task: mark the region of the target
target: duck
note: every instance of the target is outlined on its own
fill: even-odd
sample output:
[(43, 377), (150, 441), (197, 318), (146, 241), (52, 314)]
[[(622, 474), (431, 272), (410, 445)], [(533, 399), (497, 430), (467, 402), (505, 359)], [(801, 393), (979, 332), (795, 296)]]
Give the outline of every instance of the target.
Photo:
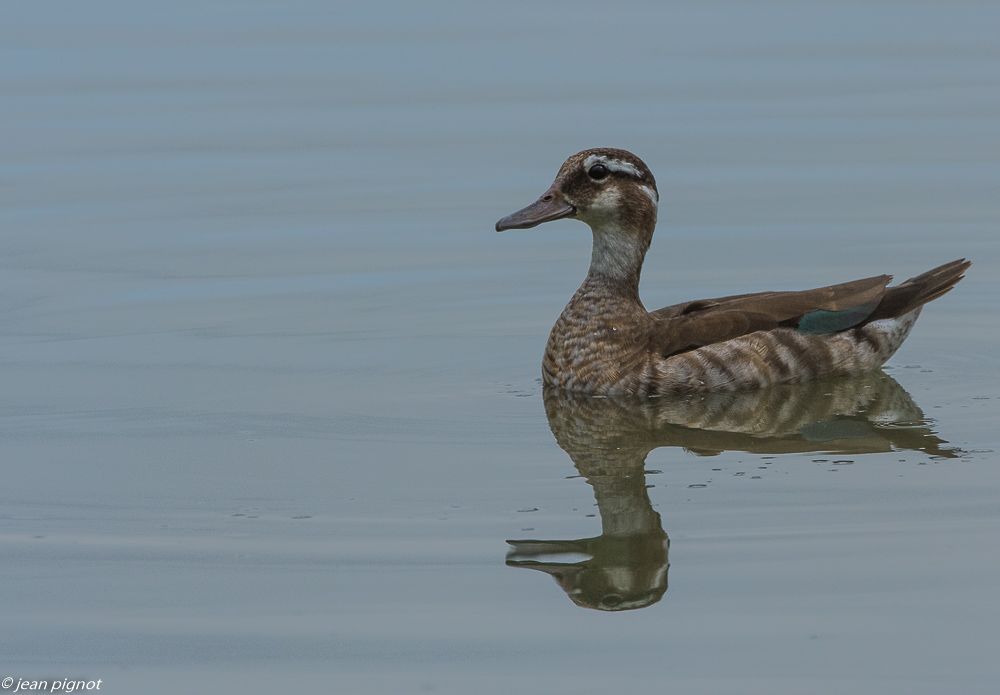
[(891, 275), (881, 275), (810, 290), (761, 292), (685, 302), (648, 312), (639, 297), (640, 272), (656, 226), (659, 197), (653, 174), (641, 159), (627, 150), (594, 147), (571, 156), (562, 165), (549, 189), (535, 202), (497, 221), (495, 231), (530, 228), (558, 219), (577, 219), (590, 226), (593, 237), (590, 271), (551, 329), (541, 366), (544, 386), (594, 396), (663, 396), (697, 392), (734, 391), (841, 376), (858, 375), (880, 369), (907, 338), (924, 304), (945, 295), (960, 281), (971, 264), (963, 258), (935, 268), (890, 288)]

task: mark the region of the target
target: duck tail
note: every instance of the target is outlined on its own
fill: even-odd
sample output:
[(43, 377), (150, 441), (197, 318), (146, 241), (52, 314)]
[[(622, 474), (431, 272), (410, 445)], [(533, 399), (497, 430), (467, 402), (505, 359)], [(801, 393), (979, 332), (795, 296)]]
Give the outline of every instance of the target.
[(876, 320), (902, 316), (947, 293), (964, 277), (964, 272), (971, 266), (971, 262), (961, 259), (940, 266), (907, 280), (897, 286), (888, 288), (878, 305), (867, 319), (866, 323)]

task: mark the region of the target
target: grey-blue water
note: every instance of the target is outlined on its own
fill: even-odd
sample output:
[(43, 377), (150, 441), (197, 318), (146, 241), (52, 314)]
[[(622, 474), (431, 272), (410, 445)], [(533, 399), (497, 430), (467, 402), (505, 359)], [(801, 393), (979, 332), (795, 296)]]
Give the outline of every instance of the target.
[[(583, 3), (36, 2), (0, 5), (0, 680), (101, 679), (100, 692), (561, 693), (884, 694), (996, 693), (1000, 688), (1000, 433), (1000, 5), (987, 2), (661, 2)], [(799, 289), (891, 272), (900, 280), (961, 256), (975, 264), (955, 291), (929, 305), (884, 377), (660, 410), (555, 401), (540, 388), (540, 357), (549, 328), (587, 271), (590, 231), (576, 221), (495, 235), (493, 222), (537, 198), (569, 154), (594, 145), (627, 148), (646, 160), (660, 184), (660, 225), (642, 277), (646, 306), (766, 289)]]

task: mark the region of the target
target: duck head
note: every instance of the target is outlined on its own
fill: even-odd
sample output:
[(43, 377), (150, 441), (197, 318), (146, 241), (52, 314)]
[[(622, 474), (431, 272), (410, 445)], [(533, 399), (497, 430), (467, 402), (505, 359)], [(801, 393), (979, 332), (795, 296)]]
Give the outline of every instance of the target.
[(643, 161), (628, 151), (609, 148), (597, 148), (583, 151), (572, 156), (564, 162), (551, 186), (536, 202), (496, 222), (496, 231), (531, 228), (545, 222), (565, 218), (579, 219), (590, 226), (594, 234), (594, 251), (590, 271), (616, 276), (637, 275), (655, 227), (658, 203), (658, 193), (653, 175)]

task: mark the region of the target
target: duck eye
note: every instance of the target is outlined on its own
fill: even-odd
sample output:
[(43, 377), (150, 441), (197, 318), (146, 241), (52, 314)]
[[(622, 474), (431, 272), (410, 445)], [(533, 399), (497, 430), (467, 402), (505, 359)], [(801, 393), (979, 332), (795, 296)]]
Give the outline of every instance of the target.
[(589, 169), (588, 173), (591, 178), (598, 180), (605, 178), (609, 173), (608, 169), (604, 165), (600, 164), (596, 164)]

